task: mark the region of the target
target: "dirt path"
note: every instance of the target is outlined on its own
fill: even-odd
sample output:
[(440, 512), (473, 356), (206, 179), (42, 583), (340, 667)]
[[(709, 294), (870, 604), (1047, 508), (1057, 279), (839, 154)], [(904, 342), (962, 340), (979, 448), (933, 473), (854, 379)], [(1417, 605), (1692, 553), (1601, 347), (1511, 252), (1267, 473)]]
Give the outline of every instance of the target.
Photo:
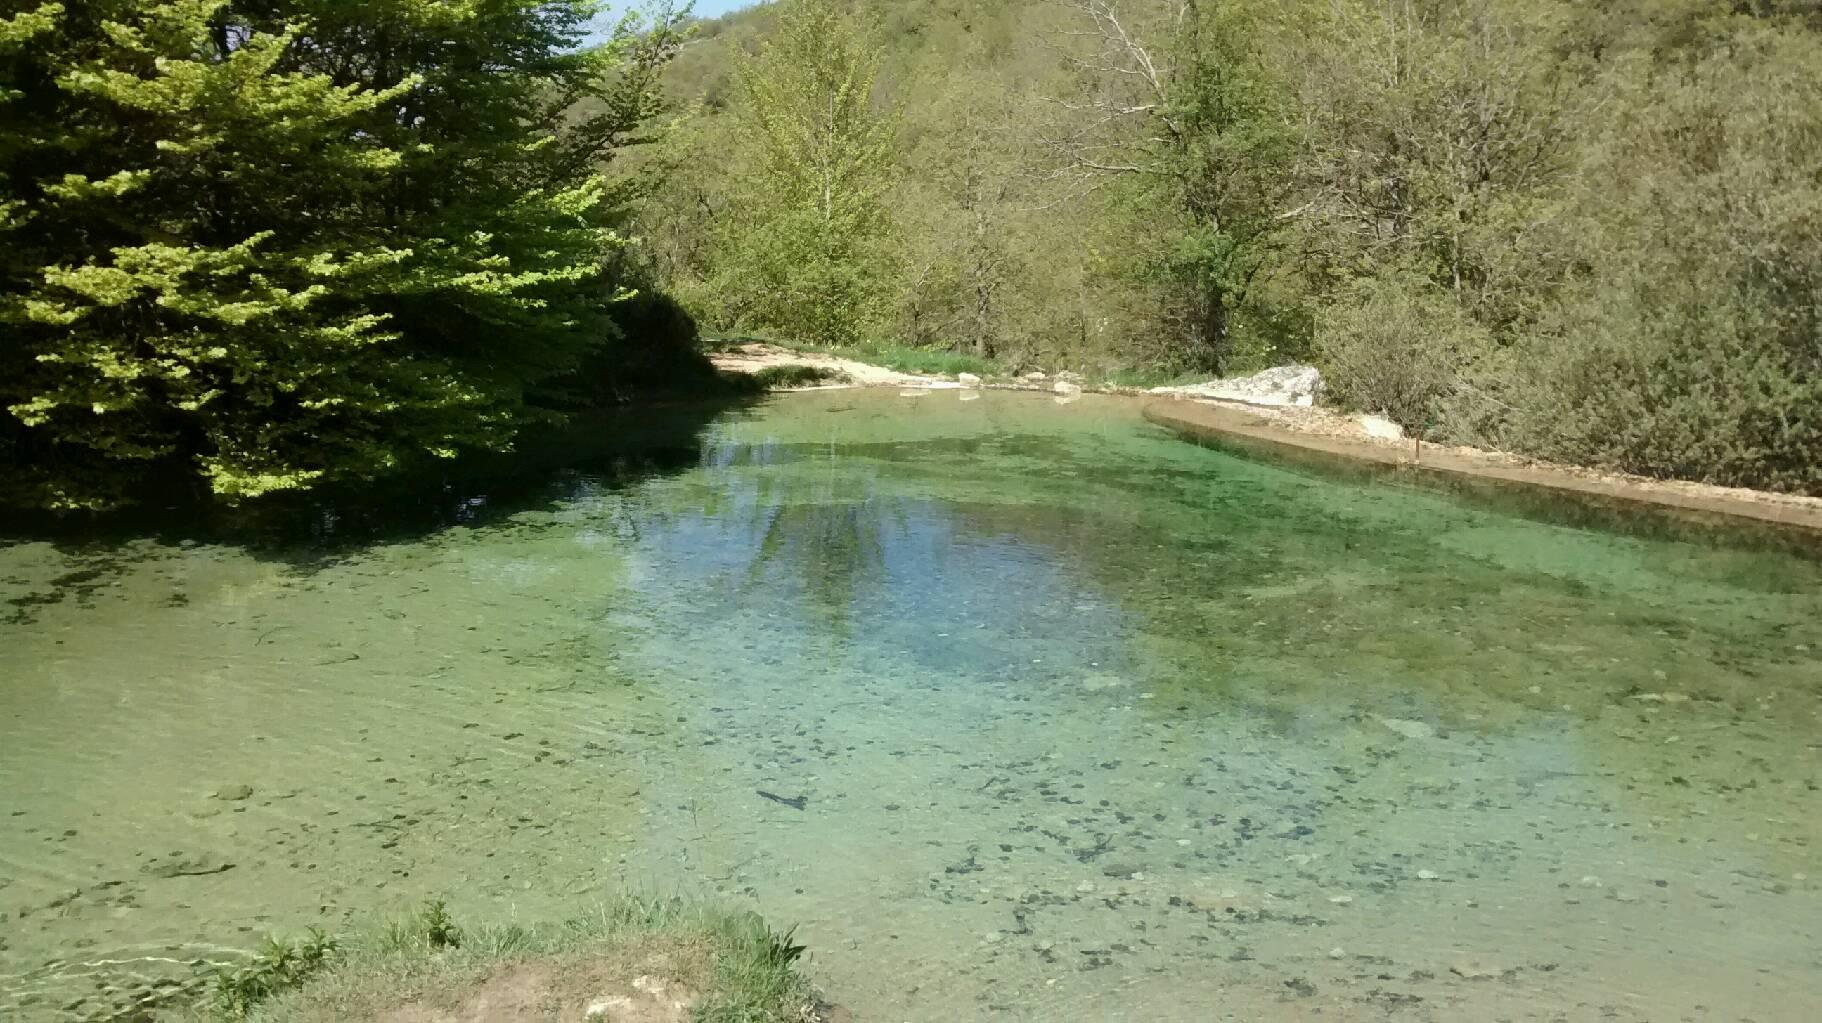
[(748, 344), (738, 348), (711, 354), (711, 360), (718, 369), (727, 372), (755, 373), (764, 369), (783, 366), (809, 366), (843, 374), (848, 378), (849, 383), (817, 385), (822, 387), (839, 386), (857, 386), (955, 387), (955, 383), (939, 378), (903, 373), (882, 367), (847, 359), (814, 353), (800, 352), (768, 344)]

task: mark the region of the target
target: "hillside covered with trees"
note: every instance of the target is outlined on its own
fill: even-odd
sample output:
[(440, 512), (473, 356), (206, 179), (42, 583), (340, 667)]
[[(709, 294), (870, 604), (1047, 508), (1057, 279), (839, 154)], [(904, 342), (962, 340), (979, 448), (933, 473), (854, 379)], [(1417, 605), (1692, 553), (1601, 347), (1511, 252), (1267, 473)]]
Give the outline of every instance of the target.
[(972, 353), (1020, 367), (1210, 374), (1308, 358), (1326, 370), (1331, 401), (1382, 411), (1431, 436), (1648, 474), (1822, 492), (1822, 5), (1796, 0), (781, 0), (702, 25), (667, 77), (683, 113), (654, 162), (639, 228), (657, 276), (712, 328), (839, 344), (871, 339)]
[(230, 500), (380, 475), (472, 451), (509, 450), (523, 431), (607, 402), (713, 378), (689, 352), (698, 322), (711, 331), (826, 345), (889, 344), (1125, 380), (1234, 372), (1299, 360), (1322, 366), (1332, 402), (1385, 413), (1427, 436), (1652, 475), (1822, 493), (1822, 9), (1814, 0), (782, 0), (705, 22), (663, 3), (598, 47), (584, 46), (597, 5), (579, 0), (179, 0), (8, 0), (0, 20), (0, 500), (67, 510), (128, 504), (155, 484), (180, 484)]

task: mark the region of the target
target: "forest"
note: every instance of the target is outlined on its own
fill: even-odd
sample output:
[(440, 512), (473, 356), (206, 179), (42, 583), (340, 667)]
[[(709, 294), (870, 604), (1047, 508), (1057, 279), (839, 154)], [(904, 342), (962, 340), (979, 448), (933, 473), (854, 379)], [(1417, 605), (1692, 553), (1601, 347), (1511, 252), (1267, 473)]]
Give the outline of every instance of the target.
[(887, 345), (1135, 383), (1314, 362), (1335, 405), (1383, 413), (1429, 438), (1654, 476), (1822, 494), (1822, 3), (1783, 0), (779, 0), (709, 21), (660, 3), (593, 45), (587, 2), (240, 0), (8, 2), (0, 28), (0, 312), (0, 465), (9, 502), (65, 509), (130, 502), (153, 478), (191, 479), (226, 499), (383, 474), (418, 461), (509, 447), (521, 431), (640, 393), (713, 385), (689, 352), (697, 333), (839, 348)]

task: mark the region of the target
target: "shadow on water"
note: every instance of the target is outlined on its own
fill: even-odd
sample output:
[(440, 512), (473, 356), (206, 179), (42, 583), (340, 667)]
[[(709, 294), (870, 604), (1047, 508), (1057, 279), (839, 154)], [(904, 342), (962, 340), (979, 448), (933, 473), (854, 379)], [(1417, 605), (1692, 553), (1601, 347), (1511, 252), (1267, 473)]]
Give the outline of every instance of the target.
[(1640, 539), (1686, 543), (1748, 551), (1782, 553), (1822, 563), (1822, 532), (1795, 524), (1773, 522), (1492, 477), (1472, 476), (1402, 463), (1382, 463), (1331, 452), (1175, 423), (1159, 424), (1179, 437), (1204, 447), (1332, 481), (1372, 484), (1445, 495), (1468, 505), (1553, 526), (1618, 534)]
[(478, 455), (360, 486), (332, 486), (301, 494), (280, 494), (234, 506), (200, 500), (169, 501), (101, 515), (56, 516), (15, 513), (0, 519), (0, 550), (24, 543), (50, 543), (66, 558), (70, 569), (32, 591), (7, 598), (0, 622), (27, 623), (37, 608), (72, 601), (83, 604), (127, 566), (154, 556), (159, 549), (213, 545), (237, 547), (262, 560), (282, 562), (296, 572), (311, 573), (377, 546), (414, 541), (454, 527), (487, 528), (526, 511), (551, 511), (586, 490), (619, 489), (652, 477), (688, 471), (703, 462), (706, 428), (724, 416), (749, 414), (757, 399), (636, 406), (603, 411), (541, 435), (524, 438), (515, 452)]

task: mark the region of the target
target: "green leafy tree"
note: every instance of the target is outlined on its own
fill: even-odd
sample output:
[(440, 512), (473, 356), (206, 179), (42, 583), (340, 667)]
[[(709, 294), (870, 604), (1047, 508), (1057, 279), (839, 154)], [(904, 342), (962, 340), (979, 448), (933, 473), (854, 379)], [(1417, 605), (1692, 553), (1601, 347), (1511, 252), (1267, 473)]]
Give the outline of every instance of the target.
[(631, 23), (604, 49), (578, 48), (595, 7), (585, 2), (379, 0), (355, 5), (323, 0), (96, 0), (45, 4), (0, 21), (0, 110), (13, 127), (0, 147), (0, 330), (0, 448), (9, 500), (60, 509), (124, 504), (154, 481), (198, 480), (228, 499), (383, 473), (411, 461), (508, 446), (521, 425), (563, 406), (566, 377), (613, 334), (601, 261), (621, 244), (600, 163), (650, 119), (653, 68), (676, 46), (676, 18), (664, 12), (648, 33)]
[[(946, 347), (988, 359), (1010, 355), (1014, 328), (1006, 301), (1016, 286), (1030, 287), (1025, 262), (1011, 243), (1032, 201), (1020, 119), (1031, 101), (1000, 89), (980, 60), (972, 69), (955, 71), (907, 115), (906, 173), (896, 191), (894, 221), (902, 227), (898, 244), (904, 256), (896, 329), (912, 344)], [(1056, 274), (1054, 263), (1044, 272)]]
[(838, 344), (856, 341), (892, 284), (890, 255), (884, 244), (890, 229), (884, 197), (892, 182), (894, 119), (877, 108), (874, 94), (881, 56), (839, 0), (785, 0), (779, 6), (777, 32), (740, 69), (737, 105), (740, 181), (723, 226), (723, 264), (715, 279), (725, 315), (740, 325), (783, 332), (801, 340)]
[(1118, 0), (1071, 0), (1088, 43), (1066, 52), (1083, 85), (1083, 98), (1066, 107), (1073, 115), (1053, 131), (1050, 141), (1068, 171), (1082, 178), (1118, 177), (1157, 239), (1137, 261), (1132, 279), (1155, 290), (1161, 307), (1158, 322), (1176, 338), (1177, 363), (1221, 372), (1234, 361), (1238, 340), (1256, 348), (1281, 348), (1280, 340), (1236, 331), (1241, 316), (1258, 325), (1271, 325), (1275, 315), (1257, 307), (1254, 284), (1273, 264), (1287, 215), (1292, 138), (1283, 115), (1284, 97), (1257, 50), (1258, 13), (1230, 0), (1154, 0), (1124, 6)]

